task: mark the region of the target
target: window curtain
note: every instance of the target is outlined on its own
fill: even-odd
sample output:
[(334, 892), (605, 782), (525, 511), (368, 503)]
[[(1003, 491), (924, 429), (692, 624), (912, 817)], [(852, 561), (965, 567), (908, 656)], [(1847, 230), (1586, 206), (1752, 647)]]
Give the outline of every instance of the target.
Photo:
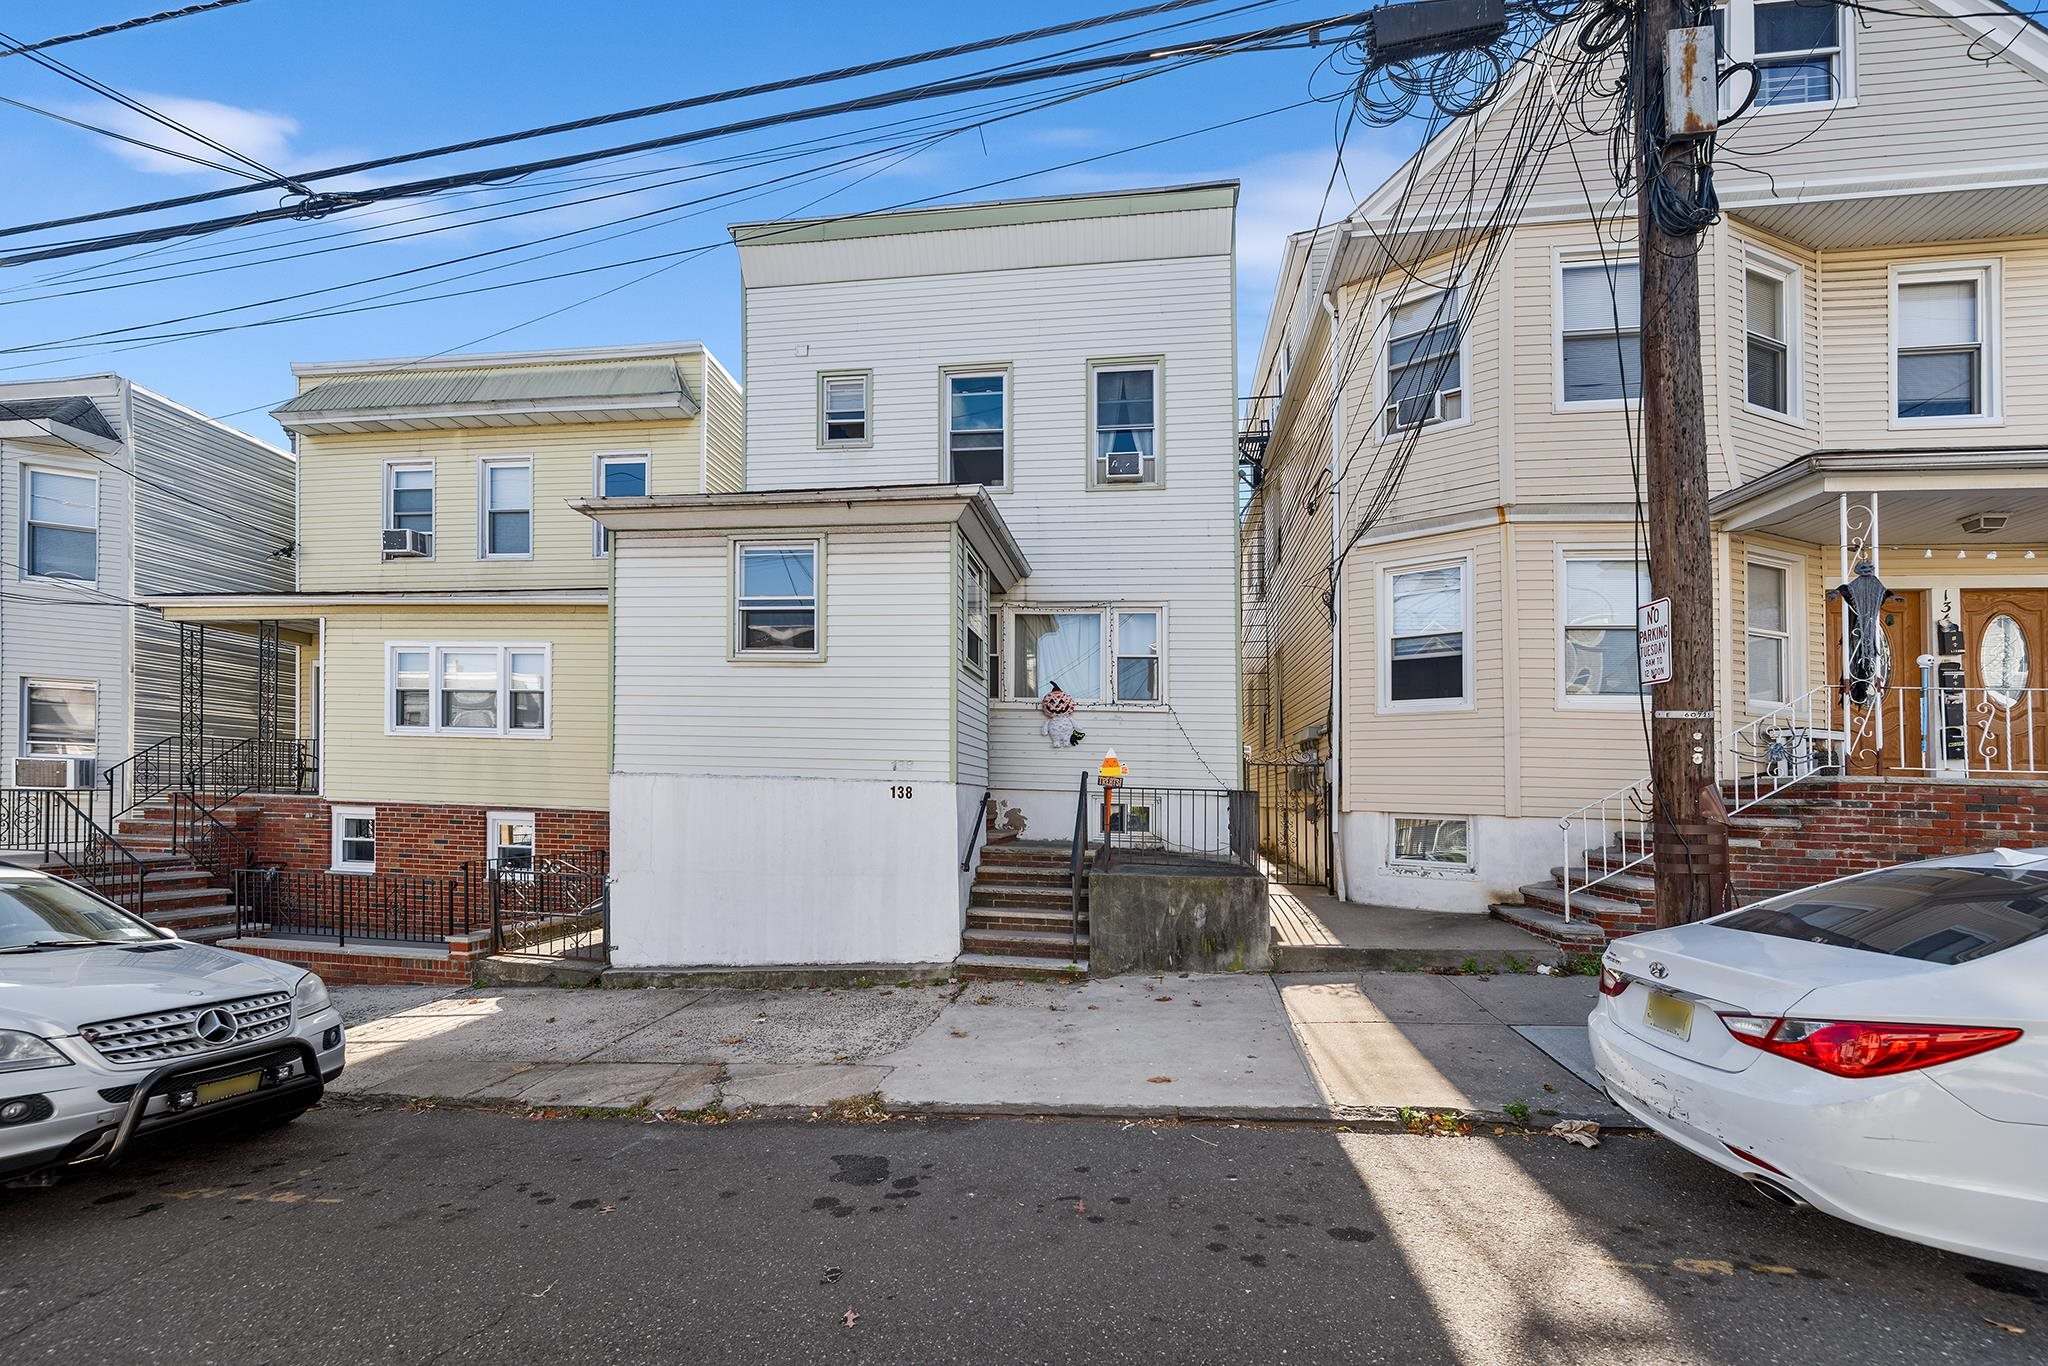
[(1021, 697), (1043, 697), (1055, 681), (1071, 696), (1080, 702), (1101, 700), (1103, 668), (1103, 621), (1099, 613), (1020, 614), (1016, 615), (1017, 653), (1014, 695)]

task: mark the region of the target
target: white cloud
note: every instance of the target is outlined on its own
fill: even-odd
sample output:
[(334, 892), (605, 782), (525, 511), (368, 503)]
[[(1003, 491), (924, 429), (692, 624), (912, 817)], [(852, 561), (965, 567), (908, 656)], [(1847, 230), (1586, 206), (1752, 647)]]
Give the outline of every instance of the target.
[[(132, 98), (183, 125), (253, 159), (281, 170), (290, 170), (291, 140), (299, 130), (299, 122), (290, 116), (187, 97), (132, 93)], [(216, 162), (236, 163), (202, 141), (122, 106), (73, 104), (66, 113), (170, 150)], [(138, 169), (152, 174), (211, 175), (216, 173), (175, 156), (125, 143), (108, 141), (106, 147)]]

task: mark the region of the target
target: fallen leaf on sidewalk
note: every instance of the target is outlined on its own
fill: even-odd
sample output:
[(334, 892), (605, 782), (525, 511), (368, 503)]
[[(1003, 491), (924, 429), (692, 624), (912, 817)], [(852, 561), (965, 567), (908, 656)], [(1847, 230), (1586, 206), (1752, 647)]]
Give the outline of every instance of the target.
[(1148, 1082), (1156, 1084), (1167, 1084), (1173, 1081), (1173, 1077), (1161, 1075), (1148, 1078)]
[(954, 1029), (950, 1031), (951, 1036), (957, 1038), (964, 1038), (969, 1037), (968, 1031)]
[(1162, 1003), (1169, 1002), (1174, 998), (1170, 995), (1163, 995), (1155, 998), (1155, 1000)]
[(1993, 1326), (2011, 1334), (2022, 1335), (2027, 1331), (2024, 1327), (1991, 1318), (1985, 1316), (1984, 1321)]
[(1199, 1000), (1191, 1002), (1191, 1006), (1195, 1008), (1200, 1008), (1202, 1004)]
[(1087, 1214), (1088, 1208), (1085, 1200), (1077, 1200), (1074, 1207), (1075, 1213), (1083, 1215)]
[(736, 1046), (745, 1042), (744, 1036), (736, 1035), (724, 1037), (720, 1042), (724, 1045), (729, 1046)]
[(843, 1326), (850, 1329), (856, 1324), (861, 1317), (857, 1310), (849, 1306), (840, 1318)]
[(995, 995), (983, 995), (975, 999), (973, 1003), (978, 1006), (984, 1006), (992, 1004), (996, 1001)]
[(1589, 1149), (1599, 1146), (1600, 1127), (1596, 1122), (1581, 1120), (1564, 1120), (1554, 1125), (1547, 1131), (1553, 1136)]

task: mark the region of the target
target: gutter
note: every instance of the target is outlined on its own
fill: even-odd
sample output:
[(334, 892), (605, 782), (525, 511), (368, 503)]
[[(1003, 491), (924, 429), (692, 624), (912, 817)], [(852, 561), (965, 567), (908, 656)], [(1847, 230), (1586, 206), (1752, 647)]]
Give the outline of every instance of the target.
[(1329, 672), (1329, 761), (1325, 775), (1330, 794), (1325, 815), (1329, 825), (1331, 877), (1334, 893), (1340, 901), (1348, 901), (1348, 881), (1344, 862), (1341, 813), (1342, 677), (1344, 608), (1342, 595), (1343, 567), (1342, 561), (1343, 505), (1337, 456), (1344, 446), (1344, 406), (1340, 387), (1343, 379), (1341, 318), (1333, 289), (1325, 291), (1320, 298), (1332, 329), (1326, 364), (1330, 374), (1330, 435), (1328, 463), (1332, 561), (1331, 590), (1332, 627)]

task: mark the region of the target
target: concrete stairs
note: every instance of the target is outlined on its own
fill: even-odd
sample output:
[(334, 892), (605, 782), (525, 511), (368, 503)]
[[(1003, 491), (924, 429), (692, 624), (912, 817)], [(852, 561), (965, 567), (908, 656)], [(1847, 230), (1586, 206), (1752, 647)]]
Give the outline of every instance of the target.
[(985, 847), (971, 892), (960, 956), (955, 963), (959, 977), (977, 979), (1024, 979), (1085, 973), (1087, 963), (1086, 862), (1083, 867), (1082, 908), (1078, 939), (1074, 934), (1070, 843), (1008, 841)]
[[(121, 845), (138, 858), (145, 872), (141, 910), (143, 918), (188, 940), (206, 943), (235, 936), (236, 912), (231, 889), (218, 884), (210, 871), (174, 848), (172, 815), (168, 805), (145, 805), (116, 821), (114, 832)], [(86, 886), (125, 903), (132, 898), (134, 868), (123, 862), (81, 879)], [(233, 811), (224, 808), (215, 814), (227, 822)], [(63, 872), (61, 865), (51, 871)]]

